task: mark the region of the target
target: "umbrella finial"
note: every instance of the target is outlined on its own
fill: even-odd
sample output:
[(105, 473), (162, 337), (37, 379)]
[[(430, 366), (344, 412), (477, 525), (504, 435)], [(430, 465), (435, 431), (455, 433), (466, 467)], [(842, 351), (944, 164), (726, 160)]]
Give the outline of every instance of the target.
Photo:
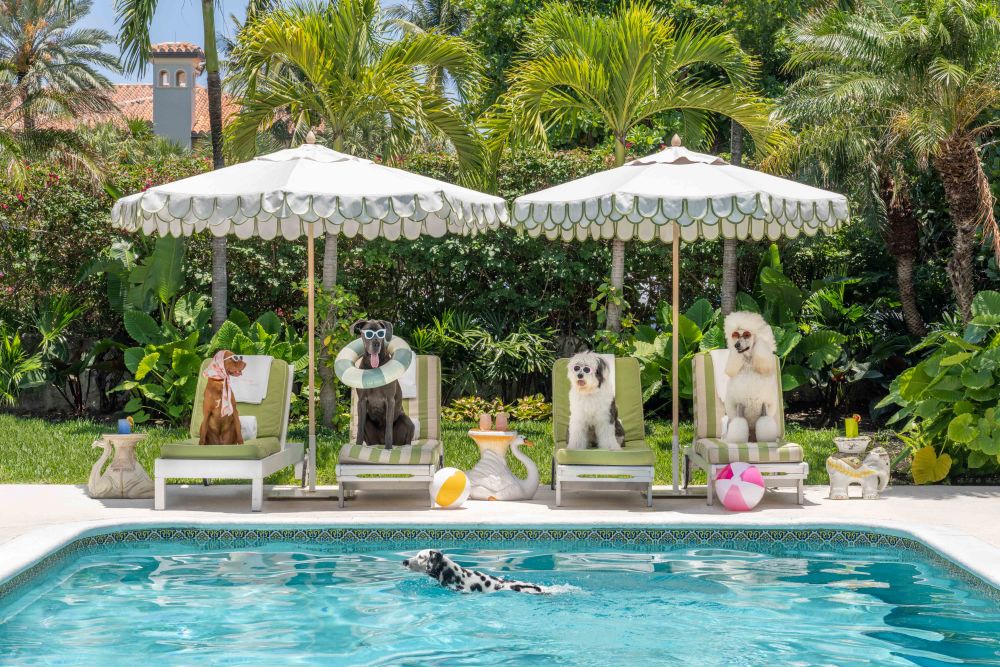
[(311, 129), (307, 134), (305, 138), (305, 144), (316, 144), (316, 135)]
[(682, 141), (679, 135), (675, 133), (671, 140), (671, 147), (678, 147), (682, 146)]

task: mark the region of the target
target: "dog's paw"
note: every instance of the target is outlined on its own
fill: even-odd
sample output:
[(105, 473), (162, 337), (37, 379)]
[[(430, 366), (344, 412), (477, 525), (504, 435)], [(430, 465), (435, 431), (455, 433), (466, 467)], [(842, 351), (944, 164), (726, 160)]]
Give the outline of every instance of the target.
[(723, 440), (728, 443), (735, 444), (742, 444), (748, 442), (750, 434), (749, 424), (745, 418), (739, 417), (729, 419), (728, 427)]
[(772, 417), (765, 415), (758, 419), (755, 427), (757, 442), (777, 442), (779, 434), (779, 428), (777, 423)]

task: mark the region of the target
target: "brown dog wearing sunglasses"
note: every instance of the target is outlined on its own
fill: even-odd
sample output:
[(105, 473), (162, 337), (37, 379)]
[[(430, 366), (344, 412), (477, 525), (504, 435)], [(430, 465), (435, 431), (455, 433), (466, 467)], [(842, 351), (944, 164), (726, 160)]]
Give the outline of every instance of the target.
[(247, 365), (241, 355), (236, 355), (228, 350), (221, 350), (215, 354), (211, 363), (203, 373), (207, 379), (203, 403), (203, 417), (200, 430), (199, 445), (228, 445), (244, 443), (239, 416), (230, 381), (230, 377), (239, 377)]

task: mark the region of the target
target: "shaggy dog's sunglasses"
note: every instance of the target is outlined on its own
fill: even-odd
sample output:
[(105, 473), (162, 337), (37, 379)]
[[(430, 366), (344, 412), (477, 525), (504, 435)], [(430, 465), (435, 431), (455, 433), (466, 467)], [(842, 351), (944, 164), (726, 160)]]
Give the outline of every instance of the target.
[(731, 335), (732, 340), (737, 340), (742, 337), (744, 339), (750, 339), (752, 336), (751, 332), (747, 331), (742, 332), (742, 334), (738, 331), (734, 331)]
[(234, 354), (224, 357), (224, 361), (228, 360), (232, 360), (236, 362), (242, 362), (244, 358), (243, 355), (237, 354)]
[(591, 368), (588, 366), (580, 366), (578, 365), (573, 367), (573, 371), (578, 373), (582, 370), (583, 373), (588, 374), (591, 372)]
[(363, 336), (366, 340), (371, 340), (375, 338), (384, 339), (386, 338), (386, 329), (379, 329), (377, 330), (364, 330), (361, 332)]

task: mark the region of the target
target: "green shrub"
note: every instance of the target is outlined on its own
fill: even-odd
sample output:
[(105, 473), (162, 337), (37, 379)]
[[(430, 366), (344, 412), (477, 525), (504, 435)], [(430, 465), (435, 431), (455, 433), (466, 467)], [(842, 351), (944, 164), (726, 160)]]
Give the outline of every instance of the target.
[(908, 352), (928, 354), (921, 362), (903, 372), (891, 383), (889, 395), (880, 403), (880, 407), (895, 405), (900, 408), (887, 423), (899, 425), (904, 434), (910, 434), (920, 456), (943, 468), (941, 458), (948, 455), (953, 463), (952, 473), (964, 466), (974, 469), (986, 468), (995, 469), (1000, 462), (1000, 293), (996, 291), (981, 291), (974, 298), (972, 308), (973, 317), (960, 336), (947, 328), (933, 332)]
[(442, 409), (442, 416), (446, 421), (461, 422), (477, 422), (480, 415), (485, 413), (493, 415), (499, 412), (508, 412), (512, 421), (543, 421), (550, 418), (552, 413), (552, 405), (544, 399), (542, 393), (519, 398), (513, 403), (506, 406), (500, 398), (489, 400), (476, 396), (469, 396), (456, 399)]

